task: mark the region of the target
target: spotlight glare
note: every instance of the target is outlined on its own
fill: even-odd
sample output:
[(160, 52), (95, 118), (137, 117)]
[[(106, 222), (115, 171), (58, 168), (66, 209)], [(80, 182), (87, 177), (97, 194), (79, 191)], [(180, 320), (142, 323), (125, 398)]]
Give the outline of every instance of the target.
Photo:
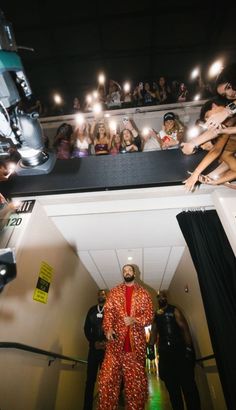
[(15, 171), (16, 167), (16, 163), (12, 162), (9, 162), (7, 167), (9, 174), (11, 174)]
[(97, 99), (98, 97), (98, 92), (97, 91), (93, 91), (93, 95), (94, 99)]
[(142, 135), (145, 136), (147, 136), (149, 133), (149, 128), (148, 127), (144, 127), (142, 131)]
[(101, 112), (102, 111), (102, 107), (100, 103), (95, 103), (93, 106), (93, 112), (97, 114)]
[(115, 121), (111, 121), (109, 124), (110, 128), (112, 132), (116, 133), (117, 125)]
[(222, 61), (220, 60), (215, 61), (210, 67), (209, 72), (209, 77), (215, 77), (222, 71), (223, 65)]
[(201, 95), (200, 94), (196, 94), (193, 99), (195, 101), (199, 101), (201, 97)]
[(105, 82), (105, 76), (102, 72), (98, 77), (98, 80), (99, 84), (103, 85)]
[(127, 260), (128, 258), (128, 261), (132, 261), (133, 259), (133, 257), (132, 256), (128, 256)]
[(92, 101), (92, 97), (89, 93), (86, 97), (86, 101), (89, 103), (93, 102)]
[(77, 124), (82, 125), (84, 122), (84, 116), (81, 114), (77, 114), (75, 120)]
[(198, 127), (196, 126), (194, 126), (190, 128), (189, 129), (187, 133), (188, 140), (189, 139), (191, 139), (197, 137), (200, 133), (200, 131)]
[(54, 102), (57, 104), (61, 104), (62, 102), (62, 98), (59, 94), (55, 94), (54, 97)]
[(130, 84), (131, 83), (127, 82), (123, 85), (125, 86), (123, 87), (125, 92), (128, 93), (130, 90)]
[(0, 275), (4, 276), (6, 273), (6, 269), (2, 268), (0, 271)]
[(191, 75), (191, 79), (196, 79), (200, 74), (200, 70), (197, 66), (192, 72)]

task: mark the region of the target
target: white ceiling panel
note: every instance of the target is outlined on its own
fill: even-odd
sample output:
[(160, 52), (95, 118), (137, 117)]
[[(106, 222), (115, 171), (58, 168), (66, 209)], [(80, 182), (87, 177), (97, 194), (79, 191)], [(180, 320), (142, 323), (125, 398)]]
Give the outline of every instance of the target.
[(169, 286), (173, 276), (177, 268), (184, 251), (185, 247), (183, 246), (181, 247), (172, 247), (169, 257), (165, 272), (161, 286), (162, 289), (168, 289)]
[(106, 287), (110, 288), (116, 285), (121, 282), (121, 278), (122, 278), (119, 264), (115, 250), (90, 250), (89, 253), (100, 274), (103, 278), (105, 283), (106, 283)]
[[(180, 205), (194, 207), (205, 206), (209, 207), (210, 198), (208, 192), (204, 195), (184, 195), (180, 186), (166, 189), (158, 188), (97, 193), (74, 194), (70, 196), (48, 197), (47, 202), (44, 198), (44, 205), (46, 211), (67, 241), (76, 249), (81, 260), (97, 284), (101, 288), (111, 288), (122, 282), (121, 268), (124, 264), (129, 263), (136, 265), (140, 272), (140, 279), (147, 288), (156, 290), (168, 288), (184, 251), (186, 244), (176, 219), (176, 215), (181, 212)], [(127, 259), (132, 256), (132, 260)]]
[(136, 248), (143, 247), (143, 242), (148, 247), (152, 247), (157, 244), (160, 246), (168, 246), (171, 237), (171, 243), (176, 246), (183, 245), (184, 240), (176, 219), (176, 210), (154, 210), (156, 211), (134, 212), (111, 213), (88, 215), (73, 215), (52, 217), (54, 222), (70, 243), (75, 239), (74, 231), (76, 231), (76, 245), (78, 250), (99, 249), (105, 249)]
[(170, 247), (157, 247), (153, 248), (145, 248), (144, 251), (144, 279), (148, 279), (153, 277), (154, 275), (159, 274), (157, 275), (162, 274), (165, 270), (170, 252)]
[(99, 270), (91, 257), (88, 251), (82, 251), (78, 254), (81, 261), (86, 268), (88, 270), (100, 289), (106, 288), (106, 284), (103, 277), (99, 271)]

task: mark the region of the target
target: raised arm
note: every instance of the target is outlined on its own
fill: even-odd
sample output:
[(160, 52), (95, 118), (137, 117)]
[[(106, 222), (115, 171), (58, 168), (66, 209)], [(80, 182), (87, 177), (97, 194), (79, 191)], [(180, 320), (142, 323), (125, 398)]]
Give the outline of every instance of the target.
[(194, 153), (198, 147), (206, 142), (215, 138), (219, 133), (219, 131), (215, 129), (209, 129), (197, 137), (191, 139), (191, 141), (183, 143), (182, 142), (180, 146), (182, 150), (182, 152), (186, 155), (190, 155)]
[(218, 137), (218, 139), (216, 143), (215, 143), (213, 147), (207, 154), (199, 164), (193, 172), (189, 178), (182, 182), (186, 185), (185, 186), (188, 191), (193, 191), (196, 183), (198, 180), (199, 176), (205, 168), (207, 168), (215, 159), (219, 157), (223, 150), (229, 138), (229, 135), (225, 134), (221, 135), (223, 136)]

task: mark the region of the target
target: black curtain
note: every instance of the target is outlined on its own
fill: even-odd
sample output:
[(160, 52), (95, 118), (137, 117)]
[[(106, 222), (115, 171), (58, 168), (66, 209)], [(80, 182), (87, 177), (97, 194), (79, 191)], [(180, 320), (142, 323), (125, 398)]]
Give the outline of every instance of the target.
[(236, 259), (216, 211), (212, 210), (208, 211), (199, 211), (183, 212), (177, 215), (178, 222), (187, 244), (194, 264), (197, 272), (201, 292), (213, 348), (218, 368), (226, 403), (229, 410), (236, 410)]

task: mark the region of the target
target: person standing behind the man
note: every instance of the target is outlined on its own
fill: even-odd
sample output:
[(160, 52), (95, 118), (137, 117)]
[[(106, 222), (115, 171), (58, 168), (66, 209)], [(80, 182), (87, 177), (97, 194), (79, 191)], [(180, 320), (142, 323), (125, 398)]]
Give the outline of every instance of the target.
[(117, 286), (110, 291), (105, 307), (104, 312), (103, 328), (107, 339), (108, 340), (104, 360), (99, 375), (98, 383), (99, 399), (98, 410), (109, 410), (117, 407), (120, 390), (121, 382), (123, 382), (126, 403), (127, 409), (143, 410), (146, 402), (148, 393), (147, 388), (147, 379), (145, 369), (146, 347), (145, 327), (151, 324), (153, 317), (153, 307), (151, 298), (147, 291), (142, 287), (135, 283), (135, 270), (133, 265), (125, 265), (122, 270), (124, 283)]
[(106, 345), (106, 339), (102, 328), (102, 324), (104, 311), (104, 307), (106, 300), (107, 295), (105, 290), (98, 290), (98, 304), (91, 307), (88, 312), (86, 318), (84, 326), (84, 332), (86, 337), (89, 342), (88, 362), (87, 367), (87, 376), (84, 399), (84, 410), (92, 410), (93, 406), (93, 400), (94, 388), (96, 381), (98, 370), (104, 358), (105, 349)]
[(173, 410), (184, 410), (184, 404), (182, 394), (183, 392), (187, 410), (201, 410), (200, 398), (194, 377), (195, 356), (190, 333), (188, 325), (186, 320), (182, 313), (175, 306), (168, 304), (166, 291), (161, 291), (158, 296), (158, 302), (159, 308), (156, 313), (152, 326), (150, 340), (150, 345), (153, 346), (156, 342), (158, 337), (159, 369), (159, 377), (164, 381), (169, 394)]

